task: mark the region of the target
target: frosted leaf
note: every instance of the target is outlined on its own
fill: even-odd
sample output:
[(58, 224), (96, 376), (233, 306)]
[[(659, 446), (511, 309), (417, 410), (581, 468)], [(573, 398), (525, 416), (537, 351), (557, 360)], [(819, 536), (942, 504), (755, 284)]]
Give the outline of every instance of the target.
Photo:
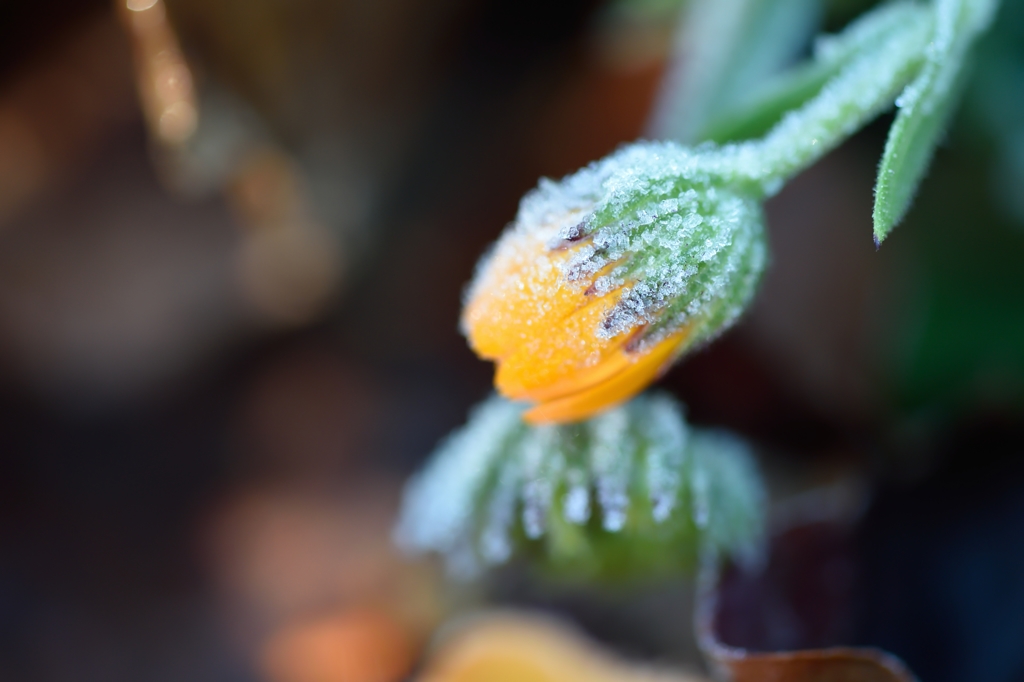
[(814, 57), (818, 62), (844, 63), (858, 54), (875, 47), (885, 38), (891, 35), (895, 29), (909, 21), (915, 21), (915, 15), (920, 15), (926, 12), (924, 8), (914, 2), (892, 2), (860, 17), (839, 35), (821, 35), (814, 40)]
[(630, 432), (630, 422), (627, 410), (621, 408), (610, 411), (591, 420), (591, 465), (599, 504), (602, 510), (602, 524), (605, 530), (614, 532), (622, 529), (626, 522), (629, 509), (629, 488), (633, 457), (623, 455), (635, 447), (633, 436)]
[(508, 458), (501, 467), (497, 482), (491, 492), (490, 499), (487, 504), (485, 520), (480, 540), (480, 552), (484, 561), (489, 564), (502, 564), (511, 556), (513, 547), (510, 535), (515, 523), (515, 516), (522, 475), (519, 459)]
[[(766, 497), (748, 447), (742, 440), (727, 432), (716, 430), (695, 431), (691, 439), (690, 454), (702, 473), (703, 504), (707, 505), (706, 526), (703, 530), (703, 541), (708, 547), (721, 552), (736, 543), (739, 538), (749, 535), (752, 528), (756, 528), (765, 512)], [(747, 544), (744, 551), (750, 552), (756, 550), (756, 546)]]
[(412, 551), (437, 550), (445, 552), (454, 550), (471, 530), (475, 523), (475, 494), (484, 484), (496, 462), (500, 461), (511, 435), (521, 428), (522, 407), (494, 397), (472, 412), (467, 427), (453, 434), (441, 445), (426, 468), (410, 480), (406, 487), (404, 501), (405, 511), (395, 532), (395, 539), (400, 546)]
[(905, 88), (896, 101), (899, 111), (889, 133), (876, 181), (873, 217), (875, 242), (879, 244), (905, 215), (962, 91), (965, 58), (974, 40), (990, 23), (997, 3), (993, 0), (936, 0), (934, 4), (935, 21), (931, 40), (925, 53), (925, 64), (915, 79)]
[(578, 525), (583, 525), (589, 521), (591, 513), (590, 503), (589, 480), (585, 471), (581, 469), (571, 469), (566, 474), (567, 489), (563, 501), (563, 515), (568, 522)]
[(520, 458), (524, 481), (522, 489), (522, 522), (527, 538), (536, 539), (543, 535), (546, 528), (546, 522), (553, 495), (564, 467), (563, 456), (558, 447), (558, 428), (551, 425), (544, 425), (533, 428), (525, 438), (520, 450)]
[(644, 421), (643, 432), (647, 443), (646, 466), (646, 481), (654, 522), (661, 523), (667, 520), (678, 503), (688, 435), (687, 425), (680, 417), (680, 408), (667, 397), (659, 395), (649, 399)]

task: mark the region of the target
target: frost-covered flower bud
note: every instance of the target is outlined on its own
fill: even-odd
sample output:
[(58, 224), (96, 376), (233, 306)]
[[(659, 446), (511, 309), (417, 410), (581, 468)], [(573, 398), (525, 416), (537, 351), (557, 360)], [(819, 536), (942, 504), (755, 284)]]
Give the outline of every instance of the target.
[(728, 184), (704, 163), (700, 153), (673, 143), (639, 143), (628, 147), (557, 182), (545, 180), (522, 200), (517, 218), (483, 260), (469, 288), (461, 325), (476, 353), (498, 363), (495, 381), (498, 391), (509, 398), (536, 403), (524, 416), (531, 423), (568, 422), (585, 418), (636, 395), (684, 351), (715, 336), (730, 325), (750, 302), (767, 258), (759, 189)]
[(474, 411), (467, 425), (448, 438), (407, 486), (395, 538), (400, 546), (411, 552), (438, 552), (444, 555), (452, 573), (472, 576), (485, 567), (504, 563), (517, 553), (533, 555), (540, 565), (582, 579), (631, 578), (691, 570), (703, 551), (741, 555), (756, 548), (762, 529), (765, 494), (748, 447), (737, 438), (723, 432), (691, 429), (671, 397), (646, 394), (582, 423), (532, 426), (522, 423), (522, 406), (494, 396)]

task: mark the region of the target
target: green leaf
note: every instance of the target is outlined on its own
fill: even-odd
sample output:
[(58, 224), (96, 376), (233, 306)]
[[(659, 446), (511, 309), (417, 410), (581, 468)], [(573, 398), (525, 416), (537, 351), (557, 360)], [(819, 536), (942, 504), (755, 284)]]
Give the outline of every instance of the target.
[(995, 0), (938, 0), (934, 3), (935, 25), (924, 66), (896, 101), (899, 111), (889, 133), (876, 181), (873, 218), (875, 244), (880, 244), (903, 218), (927, 169), (963, 88), (965, 58), (975, 38), (990, 22), (996, 6)]

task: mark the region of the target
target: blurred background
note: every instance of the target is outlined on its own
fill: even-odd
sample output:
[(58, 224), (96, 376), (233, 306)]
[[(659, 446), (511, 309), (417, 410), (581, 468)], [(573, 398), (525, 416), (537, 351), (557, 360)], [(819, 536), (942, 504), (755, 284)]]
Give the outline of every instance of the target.
[[(448, 605), (433, 565), (403, 562), (390, 548), (389, 531), (402, 481), (490, 389), (491, 366), (474, 358), (457, 329), (461, 292), (479, 255), (514, 216), (519, 198), (543, 176), (560, 177), (644, 134), (683, 0), (116, 0), (0, 3), (0, 679), (15, 682), (182, 680), (295, 682), (404, 679)], [(964, 105), (907, 221), (878, 252), (870, 237), (873, 178), (890, 117), (884, 117), (792, 183), (768, 205), (773, 262), (754, 307), (735, 330), (670, 372), (661, 383), (687, 404), (692, 422), (733, 428), (754, 441), (778, 494), (839, 478), (867, 481), (870, 499), (836, 581), (851, 593), (843, 642), (881, 646), (902, 656), (924, 680), (1024, 681), (1024, 5), (1006, 0), (994, 30), (981, 47)], [(510, 578), (460, 600), (541, 606), (630, 657), (693, 663), (687, 598), (674, 587), (628, 598), (552, 597)], [(808, 4), (806, 55), (812, 30), (837, 30), (873, 3), (854, 0)], [(364, 651), (362, 663), (338, 652)]]

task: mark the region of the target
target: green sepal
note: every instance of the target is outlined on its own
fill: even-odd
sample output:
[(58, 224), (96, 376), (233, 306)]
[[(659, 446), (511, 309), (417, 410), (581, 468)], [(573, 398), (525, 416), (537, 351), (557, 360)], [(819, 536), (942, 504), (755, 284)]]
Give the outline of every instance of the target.
[(733, 435), (687, 427), (678, 404), (664, 395), (643, 396), (582, 423), (557, 426), (524, 427), (518, 419), (523, 407), (492, 397), (473, 413), (468, 424), (445, 442), (424, 469), (407, 486), (395, 539), (408, 552), (440, 552), (454, 575), (470, 576), (519, 558), (551, 577), (594, 582), (619, 582), (691, 573), (705, 553), (730, 555), (755, 553), (762, 534), (765, 494), (748, 446)]

